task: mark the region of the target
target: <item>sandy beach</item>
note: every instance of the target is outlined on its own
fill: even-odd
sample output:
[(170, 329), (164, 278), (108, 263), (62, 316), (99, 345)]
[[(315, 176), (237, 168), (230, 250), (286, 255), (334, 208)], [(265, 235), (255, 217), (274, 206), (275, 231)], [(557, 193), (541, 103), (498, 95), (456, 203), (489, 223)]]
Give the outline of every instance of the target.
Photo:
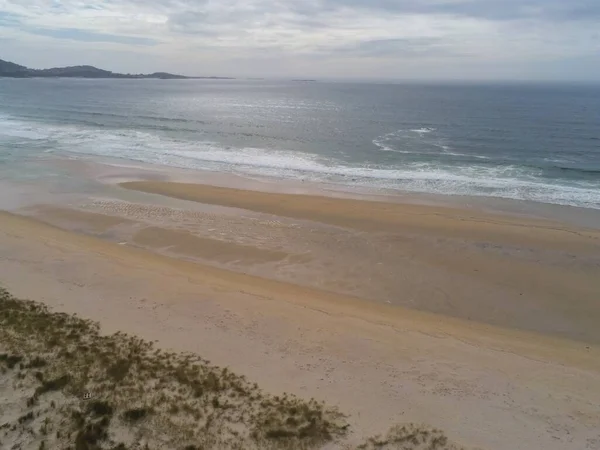
[[(598, 298), (600, 294), (600, 231), (544, 219), (484, 212), (478, 209), (410, 204), (388, 197), (371, 199), (334, 197), (314, 194), (281, 194), (275, 192), (161, 181), (142, 181), (121, 183), (112, 197), (88, 197), (66, 204), (37, 205), (17, 211), (62, 228), (179, 259), (296, 286), (309, 287), (366, 301), (404, 307), (508, 328), (532, 331), (593, 343), (600, 343)], [(116, 198), (132, 194), (135, 198)]]
[(453, 440), (469, 448), (497, 450), (527, 448), (562, 449), (593, 449), (600, 445), (600, 346), (600, 231), (550, 221), (455, 208), (313, 195), (285, 194), (160, 181), (125, 182), (116, 188), (141, 195), (139, 202), (102, 198), (67, 205), (45, 204), (0, 214), (1, 283), (15, 295), (41, 301), (56, 309), (99, 321), (104, 332), (126, 331), (175, 351), (191, 351), (254, 380), (271, 393), (289, 392), (326, 401), (348, 414), (352, 431), (348, 442), (356, 443), (397, 423), (423, 423), (443, 429)]

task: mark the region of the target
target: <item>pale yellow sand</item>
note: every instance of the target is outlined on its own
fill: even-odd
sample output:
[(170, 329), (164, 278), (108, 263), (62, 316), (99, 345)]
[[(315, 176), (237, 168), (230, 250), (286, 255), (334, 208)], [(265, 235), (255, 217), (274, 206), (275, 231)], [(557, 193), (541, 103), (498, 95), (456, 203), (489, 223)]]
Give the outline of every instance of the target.
[[(100, 321), (106, 331), (125, 330), (170, 348), (197, 352), (215, 362), (247, 375), (273, 392), (288, 391), (325, 400), (350, 413), (354, 439), (384, 431), (397, 422), (424, 422), (444, 429), (455, 441), (492, 450), (532, 449), (597, 449), (600, 444), (600, 349), (596, 345), (439, 316), (284, 282), (176, 259), (87, 236), (75, 234), (22, 217), (0, 213), (0, 279), (14, 294), (43, 301), (59, 310), (69, 311)], [(531, 240), (531, 245), (570, 249), (587, 255), (586, 243), (595, 240), (594, 232), (584, 233), (529, 226), (498, 233), (499, 239)], [(515, 257), (482, 254), (480, 260), (490, 259), (509, 276), (517, 277), (504, 260), (514, 259), (520, 266), (532, 264)], [(487, 228), (501, 225), (475, 221), (455, 230), (448, 224), (449, 233), (486, 232)], [(572, 281), (576, 273), (585, 278), (587, 269), (575, 265), (563, 276)], [(557, 277), (570, 266), (564, 265), (556, 268)], [(572, 301), (580, 302), (577, 290)], [(424, 228), (435, 232), (431, 223)]]
[[(201, 185), (161, 182), (132, 182), (121, 184), (127, 188), (215, 205), (234, 207), (288, 220), (296, 228), (282, 231), (262, 224), (242, 223), (236, 229), (234, 217), (218, 225), (212, 217), (197, 216), (187, 224), (202, 234), (198, 224), (211, 220), (212, 237), (223, 229), (231, 228), (228, 239), (246, 235), (249, 243), (260, 249), (273, 245), (291, 255), (304, 255), (307, 263), (250, 271), (255, 274), (372, 300), (503, 326), (538, 331), (600, 344), (600, 231), (577, 228), (547, 221), (494, 215), (458, 209), (302, 195), (278, 194)], [(154, 230), (155, 242), (144, 240), (149, 248), (161, 247), (161, 230)], [(185, 246), (178, 237), (178, 246)], [(190, 239), (189, 248), (195, 247)]]
[(531, 245), (562, 249), (576, 249), (591, 253), (596, 251), (589, 244), (599, 245), (600, 230), (575, 230), (570, 227), (539, 220), (503, 217), (452, 208), (445, 208), (437, 206), (415, 205), (307, 195), (281, 194), (185, 183), (145, 181), (120, 183), (120, 187), (204, 203), (239, 208), (281, 216), (310, 220), (367, 231), (414, 231), (463, 237), (474, 239), (481, 237), (488, 239), (492, 236), (494, 241)]

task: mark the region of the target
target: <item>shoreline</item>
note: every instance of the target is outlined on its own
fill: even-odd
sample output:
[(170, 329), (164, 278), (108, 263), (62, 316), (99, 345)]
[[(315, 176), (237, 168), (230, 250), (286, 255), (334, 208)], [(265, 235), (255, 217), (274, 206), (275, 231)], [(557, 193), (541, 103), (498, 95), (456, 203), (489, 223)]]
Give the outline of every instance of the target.
[[(600, 209), (497, 197), (433, 194), (428, 193), (310, 181), (251, 174), (174, 167), (111, 157), (90, 156), (75, 153), (62, 155), (54, 154), (34, 161), (44, 170), (45, 166), (61, 171), (69, 178), (78, 179), (77, 184), (95, 182), (94, 186), (86, 185), (86, 190), (96, 191), (100, 194), (109, 189), (109, 195), (116, 196), (119, 192), (109, 188), (124, 182), (141, 181), (166, 181), (182, 183), (207, 184), (219, 187), (231, 187), (248, 190), (294, 194), (302, 194), (406, 204), (455, 208), (501, 216), (513, 216), (526, 219), (537, 219), (558, 222), (577, 227), (600, 229)], [(17, 194), (21, 187), (7, 179), (3, 181), (7, 188), (12, 188)], [(19, 205), (3, 203), (0, 197), (0, 208), (13, 210)], [(52, 180), (47, 187), (52, 190), (62, 181)], [(74, 190), (71, 185), (67, 190)], [(66, 190), (59, 188), (62, 193)]]
[(597, 275), (600, 269), (600, 231), (576, 227), (551, 221), (448, 207), (390, 202), (381, 197), (375, 200), (250, 190), (163, 181), (139, 181), (110, 186), (103, 195), (61, 204), (36, 205), (14, 211), (62, 228), (179, 259), (267, 279), (355, 297), (369, 303), (381, 303), (511, 328), (541, 332), (588, 342), (600, 342), (600, 333), (595, 325), (600, 318), (600, 310), (595, 299), (600, 295), (600, 282)]
[(600, 333), (594, 323), (600, 316), (594, 299), (600, 294), (598, 276), (600, 264), (600, 230), (548, 219), (461, 206), (423, 202), (421, 198), (325, 191), (321, 187), (301, 183), (281, 184), (210, 172), (181, 171), (136, 164), (124, 166), (51, 157), (45, 163), (89, 181), (79, 193), (68, 177), (68, 185), (45, 190), (50, 196), (40, 198), (40, 187), (33, 183), (27, 202), (8, 211), (31, 216), (64, 229), (219, 268), (357, 297), (365, 301), (389, 304), (508, 327), (537, 331), (592, 342), (600, 342)]
[(600, 317), (600, 230), (547, 219), (470, 208), (405, 201), (399, 196), (333, 194), (312, 186), (294, 186), (208, 174), (182, 173), (178, 171), (61, 161), (66, 172), (88, 180), (79, 193), (71, 179), (41, 192), (39, 183), (30, 184), (27, 200), (0, 214), (0, 282), (18, 297), (41, 301), (55, 310), (99, 321), (103, 333), (128, 332), (169, 351), (192, 352), (257, 382), (275, 396), (285, 392), (325, 401), (350, 415), (352, 446), (397, 424), (420, 423), (440, 428), (461, 445), (489, 450), (512, 450), (521, 446), (554, 450), (595, 447), (600, 440), (600, 417), (595, 406), (600, 403), (600, 332), (596, 326)]
[[(70, 160), (63, 156), (59, 158), (63, 163), (68, 160), (77, 167), (88, 166), (88, 173), (104, 183), (113, 184), (134, 181), (168, 181), (182, 183), (205, 184), (221, 187), (232, 187), (241, 189), (294, 194), (314, 195), (409, 204), (455, 208), (480, 211), (492, 214), (517, 216), (527, 218), (557, 221), (580, 227), (588, 227), (600, 229), (600, 209), (528, 200), (489, 196), (431, 193), (328, 182), (227, 171), (219, 171), (177, 167), (111, 157), (88, 156), (73, 154)], [(106, 176), (101, 166), (117, 173), (124, 169), (125, 174)]]

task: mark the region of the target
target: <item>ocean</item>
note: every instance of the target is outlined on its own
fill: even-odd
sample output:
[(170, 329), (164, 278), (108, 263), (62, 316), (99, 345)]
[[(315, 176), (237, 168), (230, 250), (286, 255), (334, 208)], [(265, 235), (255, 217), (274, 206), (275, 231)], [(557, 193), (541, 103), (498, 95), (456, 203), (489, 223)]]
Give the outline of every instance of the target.
[(600, 86), (542, 85), (440, 85), (262, 81), (258, 80), (106, 80), (70, 79), (0, 79), (0, 179), (44, 176), (38, 172), (27, 172), (25, 163), (50, 154), (89, 158), (106, 157), (168, 166), (325, 183), (374, 189), (449, 195), (494, 197), (600, 209)]

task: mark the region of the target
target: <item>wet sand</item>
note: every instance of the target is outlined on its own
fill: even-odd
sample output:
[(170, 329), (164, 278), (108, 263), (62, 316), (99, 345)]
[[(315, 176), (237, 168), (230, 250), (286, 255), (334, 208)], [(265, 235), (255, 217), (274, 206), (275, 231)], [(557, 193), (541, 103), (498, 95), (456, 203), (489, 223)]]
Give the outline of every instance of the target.
[[(239, 213), (220, 222), (213, 213), (209, 219), (201, 214), (180, 223), (181, 227), (196, 235), (236, 241), (263, 251), (287, 252), (278, 265), (243, 267), (248, 273), (371, 300), (507, 327), (535, 331), (591, 342), (600, 342), (600, 275), (600, 231), (575, 227), (548, 221), (449, 208), (304, 195), (280, 194), (192, 184), (161, 182), (133, 182), (121, 184), (126, 188), (201, 203), (236, 209)], [(161, 248), (161, 230), (154, 230), (153, 239), (144, 240), (148, 248)], [(138, 218), (160, 216), (161, 212), (137, 210), (138, 215), (124, 215)], [(179, 240), (178, 247), (194, 248), (193, 237), (188, 235), (188, 247)], [(261, 215), (248, 218), (249, 211)], [(202, 227), (202, 223), (208, 223), (208, 229)], [(109, 207), (105, 212), (114, 214)]]
[[(187, 183), (141, 181), (120, 183), (124, 188), (163, 195), (184, 200), (243, 209), (280, 216), (319, 222), (366, 231), (398, 231), (398, 227), (402, 227), (402, 231), (430, 232), (436, 235), (443, 229), (445, 235), (461, 237), (477, 238), (482, 235), (489, 237), (493, 231), (500, 238), (508, 239), (514, 243), (529, 243), (536, 242), (544, 246), (561, 247), (565, 244), (581, 243), (581, 249), (586, 247), (588, 241), (582, 241), (578, 236), (595, 240), (600, 239), (600, 232), (596, 230), (572, 230), (568, 227), (541, 221), (514, 219), (449, 208), (391, 203), (387, 202), (337, 198), (323, 196), (295, 194), (282, 194)], [(460, 226), (456, 226), (460, 221), (464, 223)]]

